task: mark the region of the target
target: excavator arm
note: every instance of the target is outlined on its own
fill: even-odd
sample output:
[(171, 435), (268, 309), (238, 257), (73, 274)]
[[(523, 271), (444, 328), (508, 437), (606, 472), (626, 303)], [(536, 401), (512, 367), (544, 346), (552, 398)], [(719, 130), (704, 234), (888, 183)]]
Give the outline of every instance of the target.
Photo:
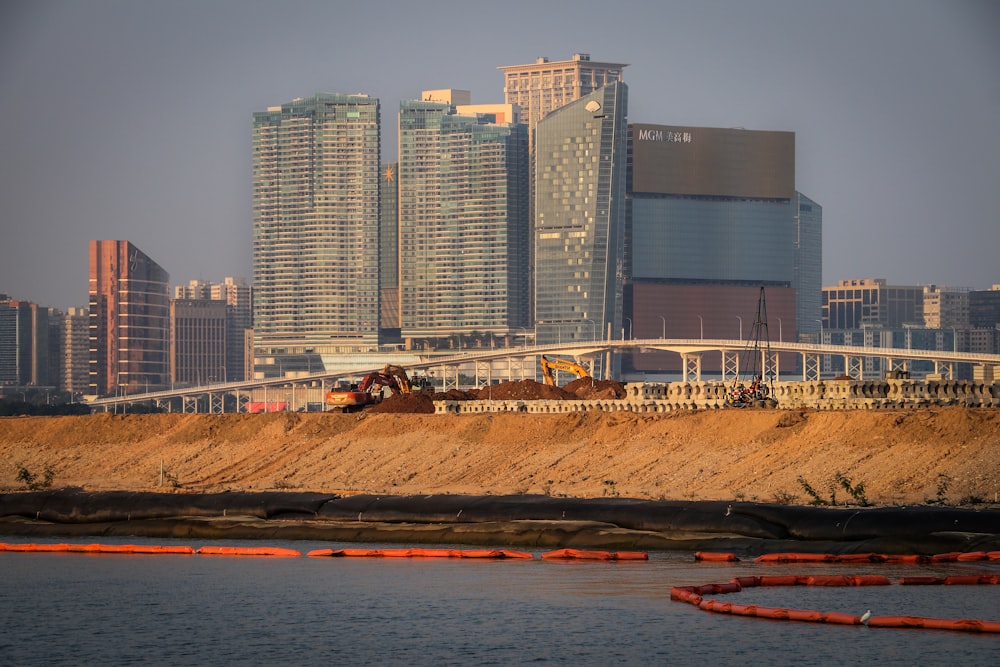
[(548, 358), (542, 354), (540, 363), (545, 384), (552, 386), (556, 385), (553, 371), (560, 371), (573, 373), (579, 378), (587, 378), (591, 377), (589, 372), (586, 368), (579, 364), (570, 360), (555, 358)]
[(382, 375), (393, 380), (394, 385), (389, 385), (393, 392), (407, 394), (411, 393), (412, 389), (412, 385), (408, 376), (404, 368), (394, 365), (386, 365), (382, 372)]

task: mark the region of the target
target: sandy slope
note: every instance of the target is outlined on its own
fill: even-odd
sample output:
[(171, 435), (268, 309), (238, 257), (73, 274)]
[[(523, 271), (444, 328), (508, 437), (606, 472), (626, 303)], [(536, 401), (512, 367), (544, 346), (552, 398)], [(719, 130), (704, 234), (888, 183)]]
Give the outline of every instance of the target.
[[(54, 470), (53, 487), (78, 486), (90, 489), (210, 491), (283, 489), (386, 494), (462, 493), (479, 494), (542, 493), (580, 497), (618, 496), (658, 499), (734, 499), (809, 503), (802, 479), (827, 500), (837, 472), (864, 488), (865, 497), (876, 503), (913, 503), (942, 499), (954, 504), (971, 497), (995, 503), (1000, 492), (1000, 409), (937, 408), (875, 412), (725, 411), (642, 415), (626, 413), (577, 415), (278, 414), (264, 415), (95, 415), (79, 417), (25, 417), (0, 419), (0, 490), (24, 489), (16, 477), (23, 468), (41, 477), (47, 466)], [(851, 499), (842, 486), (835, 487), (838, 501)]]

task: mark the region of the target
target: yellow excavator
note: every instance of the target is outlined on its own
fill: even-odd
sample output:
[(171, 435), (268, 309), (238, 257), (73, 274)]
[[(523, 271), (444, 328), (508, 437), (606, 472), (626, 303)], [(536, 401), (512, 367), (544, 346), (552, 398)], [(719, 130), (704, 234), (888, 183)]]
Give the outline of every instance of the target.
[(591, 376), (588, 370), (580, 364), (569, 360), (557, 358), (549, 358), (542, 354), (540, 362), (545, 385), (556, 386), (553, 371), (560, 371), (573, 373), (579, 378), (590, 378)]

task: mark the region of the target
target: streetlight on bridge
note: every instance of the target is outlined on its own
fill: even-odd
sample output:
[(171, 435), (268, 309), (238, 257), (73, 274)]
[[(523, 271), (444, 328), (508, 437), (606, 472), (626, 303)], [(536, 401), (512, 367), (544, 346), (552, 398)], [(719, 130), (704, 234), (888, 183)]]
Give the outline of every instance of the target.
[(703, 320), (702, 316), (700, 314), (696, 316), (699, 318), (700, 328), (700, 339), (702, 340), (704, 339)]
[(665, 339), (666, 338), (665, 333), (665, 317), (663, 316), (657, 316), (661, 319), (663, 328), (662, 327), (661, 339)]
[(737, 315), (736, 317), (739, 321), (739, 340), (741, 341), (743, 340), (742, 321), (742, 317)]

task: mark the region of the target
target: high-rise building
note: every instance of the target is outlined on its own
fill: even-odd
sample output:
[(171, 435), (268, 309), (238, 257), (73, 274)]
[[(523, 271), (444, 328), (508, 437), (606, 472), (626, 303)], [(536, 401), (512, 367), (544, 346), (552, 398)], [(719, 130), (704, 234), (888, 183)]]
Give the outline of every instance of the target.
[(227, 336), (227, 305), (225, 301), (212, 299), (197, 299), (175, 298), (170, 301), (170, 368), (171, 382), (183, 386), (201, 385), (228, 381), (226, 352)]
[(204, 280), (197, 279), (191, 280), (185, 285), (175, 285), (173, 297), (179, 299), (206, 299), (211, 298), (211, 293), (212, 283)]
[[(252, 366), (252, 319), (253, 291), (244, 278), (227, 277), (220, 283), (201, 280), (192, 280), (186, 285), (175, 286), (174, 295), (175, 299), (198, 300), (210, 299), (224, 302), (226, 306), (225, 370), (221, 377), (229, 381), (240, 381), (253, 376)], [(248, 337), (251, 343), (248, 347), (247, 341)], [(250, 369), (246, 368), (249, 359)]]
[(63, 355), (64, 351), (64, 320), (65, 314), (57, 308), (47, 307), (45, 317), (48, 331), (47, 338), (46, 367), (47, 385), (59, 391), (65, 390), (63, 373), (64, 367)]
[(0, 295), (0, 385), (29, 386), (51, 386), (53, 383), (49, 373), (50, 347), (49, 309), (28, 301), (11, 299), (6, 295)]
[(399, 264), (399, 211), (398, 162), (384, 163), (381, 167), (380, 245), (380, 339), (389, 342), (398, 342), (400, 337)]
[[(629, 236), (626, 246), (627, 274), (626, 322), (635, 326), (625, 334), (640, 338), (748, 338), (756, 321), (760, 288), (764, 286), (768, 338), (795, 342), (802, 333), (815, 337), (819, 327), (822, 256), (821, 237), (822, 207), (795, 190), (795, 134), (786, 132), (663, 125), (633, 124), (629, 132)], [(680, 356), (662, 352), (630, 355), (631, 371), (679, 371)], [(704, 363), (715, 366), (716, 353), (708, 353)]]
[(936, 285), (928, 285), (923, 288), (924, 293), (923, 302), (923, 314), (924, 326), (931, 328), (969, 328), (969, 289), (958, 289), (941, 287)]
[(379, 281), (380, 107), (378, 99), (362, 95), (319, 94), (253, 113), (253, 240), (254, 330), (257, 345), (290, 354), (320, 346), (354, 348), (375, 347), (379, 341)]
[(622, 71), (628, 64), (592, 61), (589, 54), (576, 53), (569, 60), (551, 61), (545, 57), (538, 58), (534, 63), (499, 67), (504, 73), (505, 81), (504, 85), (505, 103), (518, 105), (521, 112), (521, 121), (528, 126), (530, 139), (534, 146), (534, 134), (536, 126), (550, 112), (585, 96), (606, 85), (622, 81)]
[[(529, 236), (528, 259), (530, 267), (535, 266), (536, 183), (534, 151), (536, 143), (536, 130), (538, 123), (553, 111), (585, 96), (609, 84), (623, 82), (623, 70), (628, 64), (597, 61), (592, 61), (589, 54), (577, 53), (567, 60), (551, 61), (546, 57), (538, 57), (534, 63), (498, 67), (504, 74), (504, 90), (505, 102), (519, 108), (520, 120), (528, 129), (529, 173)], [(529, 279), (529, 292), (535, 294), (534, 275), (533, 270)], [(529, 305), (529, 319), (536, 319), (533, 300)]]
[(131, 393), (161, 389), (169, 385), (169, 274), (130, 242), (123, 240), (91, 240), (89, 246), (89, 372), (88, 393), (94, 395), (111, 395), (119, 391)]
[[(399, 168), (398, 173), (400, 322), (401, 336), (406, 339), (434, 338), (475, 332), (507, 335), (528, 325), (528, 189), (527, 136), (524, 126), (516, 122), (516, 109), (510, 105), (456, 105), (451, 91), (425, 91), (422, 100), (401, 102), (399, 120)], [(507, 122), (496, 122), (498, 118), (513, 117)], [(460, 101), (468, 101), (467, 94), (457, 96)]]
[(228, 381), (241, 381), (253, 376), (252, 316), (253, 290), (244, 278), (225, 277), (221, 283), (202, 280), (192, 280), (186, 285), (175, 286), (174, 297), (180, 300), (209, 300), (220, 301), (225, 304), (225, 367), (221, 374), (216, 368), (211, 375), (218, 375)]
[(836, 286), (823, 286), (822, 291), (822, 321), (824, 329), (843, 330), (862, 329), (866, 327), (880, 327), (886, 329), (900, 329), (906, 326), (923, 326), (924, 320), (923, 306), (924, 302), (924, 290), (922, 286), (898, 286), (888, 285), (885, 279), (862, 278), (839, 281)]
[(555, 110), (538, 122), (535, 137), (535, 333), (539, 344), (621, 337), (624, 265), (627, 85), (615, 81)]
[(210, 289), (210, 299), (226, 302), (226, 358), (224, 379), (231, 381), (240, 381), (252, 377), (253, 305), (253, 291), (244, 278), (225, 277), (222, 283), (214, 283)]
[(62, 389), (74, 395), (87, 393), (89, 378), (89, 314), (87, 308), (75, 307), (70, 307), (62, 319), (63, 333), (62, 359), (63, 363), (62, 380)]
[(970, 326), (977, 328), (1000, 328), (1000, 285), (993, 285), (990, 290), (975, 290), (969, 293), (969, 314)]

